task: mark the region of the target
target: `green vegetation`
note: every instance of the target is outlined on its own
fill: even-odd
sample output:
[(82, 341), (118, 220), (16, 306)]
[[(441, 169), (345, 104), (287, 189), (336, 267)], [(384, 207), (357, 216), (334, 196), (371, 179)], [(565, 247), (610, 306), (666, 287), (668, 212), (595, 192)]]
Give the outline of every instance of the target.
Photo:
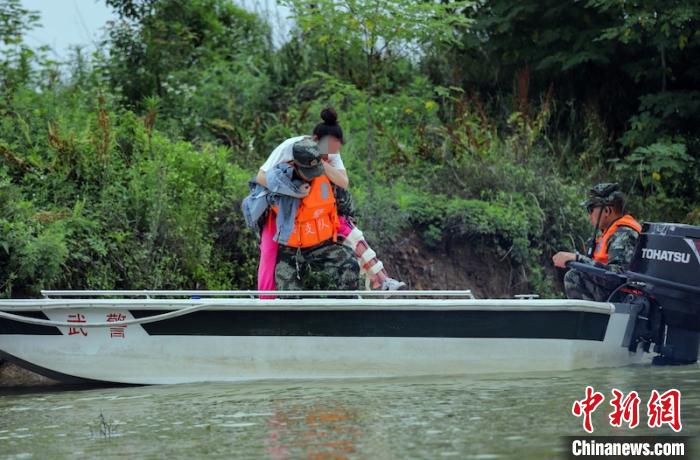
[(148, 289), (169, 288), (239, 289), (254, 288), (258, 254), (255, 236), (245, 228), (239, 208), (249, 180), (273, 148), (286, 137), (310, 132), (323, 106), (335, 106), (349, 141), (343, 150), (361, 226), (378, 250), (391, 252), (408, 231), (417, 233), (428, 251), (470, 244), (477, 254), (491, 254), (526, 273), (530, 289), (556, 296), (555, 278), (545, 270), (555, 250), (580, 248), (590, 229), (578, 204), (590, 183), (604, 180), (619, 181), (630, 198), (630, 208), (640, 219), (700, 223), (700, 4), (692, 0), (637, 2), (605, 0), (565, 3), (552, 1), (427, 2), (404, 0), (287, 0), (298, 27), (290, 40), (278, 49), (271, 44), (270, 24), (225, 0), (105, 0), (121, 18), (109, 26), (102, 51), (89, 55), (77, 48), (67, 62), (54, 62), (45, 49), (30, 49), (23, 39), (40, 19), (16, 0), (1, 0), (0, 11), (0, 296), (32, 296), (42, 289)]

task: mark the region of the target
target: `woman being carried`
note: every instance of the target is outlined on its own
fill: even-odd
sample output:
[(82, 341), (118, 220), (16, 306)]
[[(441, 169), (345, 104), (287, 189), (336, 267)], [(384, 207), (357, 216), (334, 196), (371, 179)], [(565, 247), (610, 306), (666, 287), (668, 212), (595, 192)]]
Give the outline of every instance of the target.
[[(334, 186), (334, 192), (338, 207), (339, 215), (337, 233), (343, 240), (342, 244), (348, 247), (356, 254), (360, 267), (367, 272), (373, 288), (384, 290), (397, 290), (406, 288), (406, 284), (388, 276), (382, 262), (377, 259), (376, 254), (369, 246), (362, 233), (352, 222), (352, 201), (348, 190), (349, 180), (339, 152), (341, 146), (344, 142), (342, 129), (337, 120), (337, 114), (332, 108), (326, 108), (321, 113), (322, 122), (316, 125), (311, 136), (299, 136), (288, 139), (274, 149), (257, 174), (256, 183), (268, 187), (267, 175), (276, 165), (293, 161), (293, 144), (309, 138), (318, 144), (321, 155), (324, 174)], [(258, 290), (275, 290), (275, 269), (278, 253), (277, 227), (274, 219), (268, 218), (262, 227), (260, 247), (261, 254), (258, 272)], [(304, 192), (308, 194), (308, 187)]]

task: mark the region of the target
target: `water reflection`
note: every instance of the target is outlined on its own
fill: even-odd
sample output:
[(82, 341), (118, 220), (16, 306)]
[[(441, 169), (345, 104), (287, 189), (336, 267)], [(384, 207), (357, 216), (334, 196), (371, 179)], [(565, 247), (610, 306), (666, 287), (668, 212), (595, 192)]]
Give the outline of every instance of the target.
[[(561, 436), (583, 434), (581, 420), (571, 415), (572, 401), (582, 398), (587, 384), (604, 393), (608, 405), (613, 387), (627, 393), (635, 389), (645, 402), (653, 388), (663, 391), (673, 387), (681, 389), (684, 435), (696, 435), (700, 427), (700, 368), (693, 366), (670, 368), (643, 367), (550, 374), (500, 376), (329, 381), (290, 381), (109, 388), (12, 394), (0, 393), (0, 458), (32, 457), (39, 458), (98, 457), (102, 458), (145, 457), (271, 458), (275, 460), (299, 458), (322, 459), (365, 458), (510, 458), (527, 459), (558, 458), (564, 453)], [(607, 406), (593, 414), (594, 434), (672, 434), (669, 428), (649, 430), (644, 416), (635, 431), (609, 427)], [(100, 415), (112, 429), (109, 437), (99, 435)]]
[(268, 420), (268, 432), (266, 442), (267, 452), (271, 459), (278, 460), (303, 457), (316, 460), (335, 459), (343, 459), (356, 452), (358, 441), (361, 436), (357, 411), (349, 409), (336, 401), (325, 402), (319, 402), (310, 407), (300, 404), (284, 407), (277, 407), (272, 415)]

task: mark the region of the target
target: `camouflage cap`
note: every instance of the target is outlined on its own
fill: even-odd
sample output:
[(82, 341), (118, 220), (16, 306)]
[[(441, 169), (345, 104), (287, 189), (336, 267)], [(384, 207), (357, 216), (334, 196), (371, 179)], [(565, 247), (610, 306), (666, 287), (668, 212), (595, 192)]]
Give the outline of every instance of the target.
[(307, 138), (293, 144), (293, 162), (301, 173), (306, 179), (312, 179), (323, 174), (324, 170), (319, 149), (318, 148), (317, 143)]
[(602, 206), (612, 205), (616, 202), (624, 201), (624, 196), (620, 189), (619, 183), (601, 183), (592, 187), (589, 191), (587, 199), (581, 202), (581, 206), (586, 207), (590, 212), (592, 208)]

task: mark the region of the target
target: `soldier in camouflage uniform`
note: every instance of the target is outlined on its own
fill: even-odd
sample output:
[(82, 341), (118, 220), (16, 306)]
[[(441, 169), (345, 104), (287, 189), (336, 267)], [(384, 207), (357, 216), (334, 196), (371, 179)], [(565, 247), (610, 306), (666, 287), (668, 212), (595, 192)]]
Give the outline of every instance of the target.
[[(280, 244), (275, 271), (275, 283), (278, 290), (360, 290), (359, 265), (354, 253), (349, 247), (329, 239), (310, 247), (299, 248)], [(322, 175), (324, 171), (320, 154), (314, 142), (300, 142), (295, 144), (293, 148), (295, 175), (310, 184), (314, 178)], [(347, 215), (352, 215), (352, 200), (350, 194), (340, 187), (333, 187), (334, 205), (337, 211)]]
[[(268, 195), (268, 173), (275, 184), (280, 185), (275, 176), (277, 168), (285, 168), (294, 158), (293, 150), (297, 144), (313, 143), (323, 162), (323, 172), (332, 184), (339, 216), (337, 232), (338, 240), (352, 251), (358, 260), (362, 273), (367, 275), (368, 288), (387, 290), (406, 289), (406, 283), (390, 277), (383, 264), (369, 245), (360, 229), (354, 225), (354, 212), (351, 195), (344, 187), (348, 187), (348, 178), (339, 153), (340, 146), (344, 143), (342, 130), (337, 122), (337, 115), (334, 110), (327, 108), (321, 112), (321, 117), (324, 121), (316, 126), (313, 131), (313, 136), (297, 136), (286, 140), (274, 149), (251, 183), (251, 193), (244, 199), (242, 206), (247, 225), (256, 230), (260, 236), (260, 262), (258, 270), (258, 291), (272, 291), (276, 289), (274, 272), (277, 262), (279, 235), (276, 219), (263, 212), (274, 199), (270, 199), (274, 194), (292, 196), (288, 193), (276, 191)], [(274, 298), (274, 296), (264, 296), (261, 298)]]
[(359, 265), (351, 249), (343, 245), (329, 241), (313, 247), (304, 249), (299, 249), (281, 245), (278, 254), (278, 261), (275, 272), (275, 281), (279, 290), (360, 290)]
[[(589, 243), (587, 255), (568, 252), (559, 252), (553, 256), (554, 265), (560, 268), (567, 268), (568, 263), (574, 261), (595, 266), (609, 271), (621, 273), (627, 269), (633, 256), (641, 228), (640, 224), (630, 215), (625, 213), (625, 199), (617, 184), (604, 183), (594, 186), (589, 192), (589, 197), (582, 204), (586, 209), (591, 223), (600, 235)], [(572, 269), (565, 274), (564, 282), (567, 298), (600, 301), (606, 301), (612, 292), (613, 288), (604, 284), (603, 280), (590, 274)]]

